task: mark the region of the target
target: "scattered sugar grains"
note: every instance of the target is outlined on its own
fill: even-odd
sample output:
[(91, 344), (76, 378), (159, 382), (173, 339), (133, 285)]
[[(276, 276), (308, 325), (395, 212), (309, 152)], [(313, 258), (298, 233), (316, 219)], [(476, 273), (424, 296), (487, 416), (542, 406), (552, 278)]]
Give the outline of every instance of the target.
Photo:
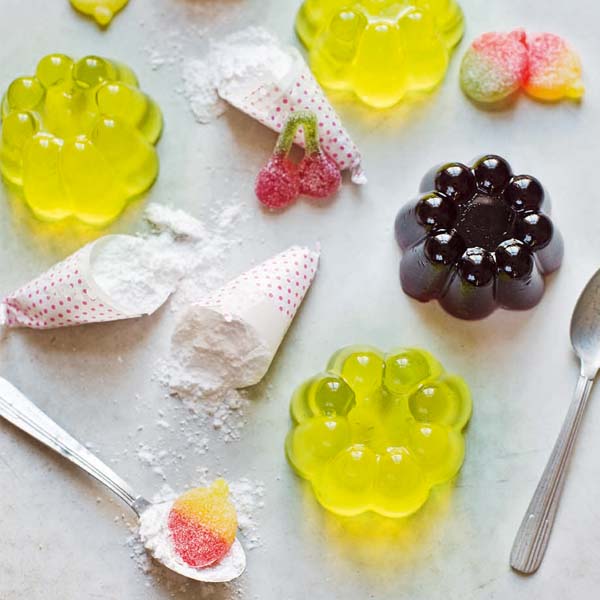
[[(172, 312), (178, 313), (223, 283), (224, 264), (229, 250), (240, 241), (235, 235), (236, 225), (242, 217), (243, 206), (239, 204), (220, 207), (210, 219), (210, 228), (184, 211), (157, 204), (150, 204), (144, 215), (153, 228), (152, 233), (109, 248), (95, 267), (95, 273), (101, 283), (118, 298), (127, 296), (124, 292), (133, 283), (134, 299), (128, 301), (138, 307), (155, 301), (155, 297), (177, 286), (169, 305)], [(180, 398), (188, 410), (186, 421), (181, 427), (183, 434), (190, 438), (190, 445), (198, 441), (193, 432), (210, 426), (225, 441), (237, 440), (245, 423), (245, 414), (249, 401), (246, 394), (211, 382), (215, 378), (208, 370), (196, 371), (182, 368), (177, 360), (158, 360), (152, 376), (168, 389), (170, 394)], [(135, 250), (136, 244), (145, 244), (145, 250), (143, 258)], [(164, 429), (167, 423), (163, 420), (160, 426)], [(206, 450), (207, 443), (198, 446)], [(149, 465), (158, 470), (158, 465)]]
[[(148, 236), (156, 249), (156, 253), (179, 278), (178, 288), (171, 300), (170, 307), (176, 314), (222, 283), (223, 259), (228, 249), (238, 241), (232, 237), (234, 227), (240, 217), (239, 207), (227, 207), (215, 221), (213, 230), (210, 234), (203, 224), (181, 210), (175, 210), (154, 203), (147, 210), (146, 217), (158, 232), (158, 236)], [(246, 393), (224, 387), (220, 379), (208, 370), (186, 369), (176, 357), (172, 359), (158, 360), (152, 376), (169, 390), (170, 395), (179, 397), (190, 411), (189, 421), (193, 419), (195, 431), (200, 426), (211, 426), (225, 442), (238, 439), (245, 424), (245, 410), (249, 403)], [(187, 423), (183, 428), (186, 435), (193, 429), (191, 423)]]
[(218, 97), (217, 88), (226, 83), (229, 89), (234, 89), (251, 75), (254, 80), (264, 77), (269, 80), (282, 78), (289, 72), (293, 60), (290, 54), (283, 49), (277, 39), (262, 27), (249, 27), (243, 30), (236, 32), (221, 40), (211, 42), (208, 54), (204, 59), (192, 58), (184, 60), (182, 69), (183, 93), (197, 121), (201, 123), (208, 123), (226, 111), (227, 104)]

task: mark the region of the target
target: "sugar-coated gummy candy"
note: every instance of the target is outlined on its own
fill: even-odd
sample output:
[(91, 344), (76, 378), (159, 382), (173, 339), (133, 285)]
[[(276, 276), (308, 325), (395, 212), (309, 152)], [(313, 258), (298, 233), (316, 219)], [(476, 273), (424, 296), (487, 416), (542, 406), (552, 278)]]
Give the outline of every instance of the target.
[(544, 292), (544, 276), (559, 268), (563, 257), (562, 237), (550, 219), (550, 199), (542, 184), (531, 175), (515, 175), (506, 160), (496, 155), (485, 155), (469, 166), (456, 162), (434, 167), (423, 178), (418, 197), (401, 207), (395, 222), (396, 239), (403, 252), (400, 268), (400, 280), (405, 293), (422, 302), (438, 300), (443, 308), (451, 314), (462, 319), (478, 319), (489, 315), (498, 307), (514, 310), (530, 309), (540, 301)]
[(533, 97), (551, 101), (567, 98), (580, 99), (584, 92), (584, 88), (581, 78), (582, 67), (579, 56), (574, 52), (563, 38), (550, 33), (528, 34), (527, 36), (529, 63), (529, 72), (524, 84), (525, 91)]
[[(312, 111), (293, 111), (287, 119), (284, 127), (279, 136), (274, 152), (269, 160), (259, 173), (255, 185), (255, 192), (261, 203), (271, 210), (282, 209), (291, 204), (301, 195), (317, 199), (328, 198), (338, 190), (341, 184), (341, 173), (335, 161), (322, 150), (319, 141), (317, 117)], [(299, 164), (294, 163), (289, 156), (295, 135), (300, 129), (303, 133), (305, 144), (305, 155)]]
[(311, 68), (322, 85), (331, 89), (353, 91), (364, 103), (380, 108), (392, 106), (401, 100), (407, 93), (429, 91), (438, 85), (444, 78), (452, 49), (462, 37), (464, 26), (463, 14), (456, 0), (304, 0), (297, 17), (296, 28), (299, 36), (309, 51)]
[(96, 56), (88, 56), (77, 61), (63, 54), (52, 54), (41, 59), (33, 76), (19, 77), (10, 84), (2, 101), (2, 134), (0, 140), (0, 169), (6, 181), (22, 190), (25, 200), (35, 215), (42, 220), (55, 221), (73, 217), (91, 225), (102, 226), (113, 220), (121, 213), (129, 199), (147, 190), (154, 182), (158, 173), (158, 156), (154, 146), (162, 131), (162, 115), (156, 103), (140, 90), (135, 74), (125, 65)]
[(525, 43), (525, 33), (521, 30), (508, 33), (499, 33), (493, 32), (485, 33), (474, 41), (471, 47), (464, 56), (461, 67), (461, 82), (464, 90), (470, 97), (479, 102), (493, 103), (501, 101), (518, 91), (527, 75), (528, 65), (528, 52)]
[(202, 568), (219, 562), (229, 551), (235, 539), (238, 524), (236, 510), (229, 497), (229, 489), (227, 483), (221, 478), (208, 487), (192, 489), (181, 496), (174, 502), (168, 517), (168, 527), (175, 550), (184, 562), (194, 568)]
[(579, 58), (563, 38), (551, 33), (531, 34), (519, 29), (509, 33), (488, 32), (482, 35), (474, 41), (463, 57), (460, 74), (461, 86), (465, 93), (475, 101), (484, 104), (495, 104), (506, 100), (522, 89), (532, 97), (543, 100), (554, 101), (564, 98), (578, 99), (583, 95), (584, 89), (581, 77), (581, 63)]
[(111, 22), (116, 13), (122, 9), (130, 0), (70, 0), (72, 5), (81, 12), (94, 18), (99, 25), (106, 26)]
[(325, 372), (317, 375), (302, 384), (293, 395), (291, 403), (292, 428), (286, 438), (286, 455), (296, 472), (311, 483), (318, 500), (326, 509), (341, 515), (352, 516), (371, 511), (390, 517), (401, 517), (413, 513), (424, 504), (433, 486), (448, 481), (459, 471), (464, 459), (465, 445), (462, 431), (470, 418), (471, 402), (469, 390), (461, 378), (446, 374), (440, 364), (431, 354), (419, 349), (398, 349), (386, 354), (371, 346), (350, 346), (340, 350), (332, 356)]

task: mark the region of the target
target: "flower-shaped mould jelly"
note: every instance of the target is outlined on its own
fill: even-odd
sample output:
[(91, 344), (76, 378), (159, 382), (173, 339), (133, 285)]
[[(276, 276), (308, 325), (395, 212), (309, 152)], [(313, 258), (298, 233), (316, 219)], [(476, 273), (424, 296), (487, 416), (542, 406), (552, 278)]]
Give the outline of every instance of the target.
[(437, 299), (447, 312), (462, 319), (478, 319), (489, 315), (498, 307), (514, 310), (528, 310), (540, 301), (544, 292), (544, 276), (560, 267), (563, 255), (562, 237), (549, 218), (550, 199), (540, 182), (530, 175), (514, 175), (509, 164), (500, 156), (486, 155), (475, 161), (472, 168), (456, 162), (433, 168), (424, 178), (420, 188), (420, 197), (408, 203), (400, 210), (395, 223), (396, 238), (404, 253), (400, 265), (400, 278), (403, 289), (409, 296), (424, 302)]
[(392, 106), (402, 99), (406, 93), (428, 91), (438, 85), (445, 76), (451, 51), (462, 37), (464, 25), (462, 12), (455, 0), (305, 0), (297, 16), (296, 27), (299, 36), (309, 50), (311, 68), (322, 85), (332, 89), (352, 91), (367, 104), (380, 108)]
[(445, 374), (440, 364), (429, 353), (416, 349), (400, 349), (385, 355), (375, 348), (367, 346), (350, 346), (339, 351), (331, 358), (326, 371), (306, 381), (294, 393), (291, 404), (293, 426), (286, 440), (286, 455), (297, 473), (311, 483), (318, 500), (326, 509), (341, 515), (351, 516), (371, 511), (390, 517), (401, 517), (413, 513), (424, 504), (433, 486), (448, 481), (459, 471), (464, 459), (465, 443), (462, 431), (471, 415), (471, 400), (467, 386), (461, 378)]
[(162, 131), (162, 115), (156, 103), (139, 89), (136, 76), (127, 66), (95, 56), (88, 56), (76, 62), (66, 55), (55, 54), (46, 56), (39, 62), (35, 76), (16, 78), (10, 85), (2, 101), (2, 133), (0, 141), (0, 169), (5, 180), (21, 189), (27, 203), (35, 215), (42, 220), (56, 221), (71, 217), (92, 225), (102, 226), (113, 220), (121, 213), (129, 199), (142, 193), (152, 185), (158, 175), (158, 157), (154, 146)]

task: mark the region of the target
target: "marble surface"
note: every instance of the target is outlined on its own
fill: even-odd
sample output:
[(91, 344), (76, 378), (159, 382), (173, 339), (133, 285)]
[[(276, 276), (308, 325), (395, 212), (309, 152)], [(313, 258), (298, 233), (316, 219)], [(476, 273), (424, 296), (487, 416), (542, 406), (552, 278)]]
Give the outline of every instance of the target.
[[(253, 390), (240, 440), (227, 443), (209, 430), (209, 453), (192, 453), (179, 428), (187, 412), (150, 377), (154, 365), (166, 350), (173, 319), (168, 309), (142, 321), (46, 332), (14, 331), (0, 342), (0, 372), (141, 491), (151, 496), (164, 482), (140, 457), (140, 447), (170, 449), (163, 476), (176, 489), (193, 483), (200, 467), (265, 483), (264, 509), (257, 512), (262, 546), (248, 553), (248, 572), (234, 587), (185, 585), (155, 568), (147, 575), (139, 569), (127, 542), (132, 516), (98, 484), (8, 426), (0, 424), (0, 594), (2, 600), (83, 598), (108, 600), (275, 599), (469, 599), (596, 598), (599, 583), (600, 470), (600, 408), (594, 393), (573, 461), (548, 554), (539, 574), (527, 579), (513, 574), (507, 563), (512, 540), (567, 409), (578, 370), (567, 339), (570, 313), (582, 286), (600, 264), (600, 208), (595, 187), (598, 160), (596, 131), (600, 125), (600, 39), (592, 25), (600, 16), (600, 6), (594, 0), (462, 1), (467, 18), (466, 36), (441, 88), (429, 97), (382, 112), (372, 112), (340, 97), (334, 101), (363, 153), (370, 185), (360, 190), (347, 183), (335, 202), (320, 210), (303, 201), (281, 216), (267, 217), (256, 206), (250, 183), (275, 141), (271, 132), (232, 110), (211, 125), (197, 125), (181, 93), (181, 59), (203, 54), (209, 38), (258, 22), (295, 44), (292, 26), (297, 0), (133, 0), (106, 32), (71, 10), (67, 0), (2, 0), (0, 82), (3, 88), (18, 74), (29, 72), (40, 56), (55, 51), (104, 54), (127, 61), (163, 108), (167, 127), (159, 146), (162, 172), (148, 199), (177, 205), (202, 218), (217, 198), (239, 198), (249, 215), (236, 232), (243, 240), (226, 260), (228, 275), (292, 243), (322, 242), (323, 256), (320, 274), (264, 385)], [(421, 512), (399, 522), (372, 517), (341, 519), (325, 513), (286, 464), (282, 447), (288, 425), (288, 400), (294, 385), (323, 367), (330, 353), (342, 345), (359, 342), (381, 346), (420, 345), (435, 353), (449, 370), (464, 375), (473, 390), (474, 406), (465, 465), (456, 481), (436, 491)], [(517, 170), (538, 175), (553, 195), (555, 220), (567, 241), (564, 268), (550, 280), (545, 298), (536, 310), (522, 314), (499, 312), (481, 323), (465, 323), (449, 318), (436, 304), (420, 305), (403, 296), (397, 278), (399, 254), (391, 232), (397, 208), (415, 192), (421, 175), (435, 162), (466, 159), (490, 151), (507, 156)], [(582, 104), (543, 105), (523, 98), (509, 110), (491, 113), (478, 110), (460, 94), (457, 78), (459, 59), (469, 40), (482, 31), (518, 27), (562, 33), (576, 45), (584, 61), (587, 92)], [(68, 230), (37, 224), (3, 188), (0, 192), (0, 293), (7, 293), (100, 232)], [(142, 220), (143, 203), (136, 203), (109, 231), (137, 231)], [(166, 412), (169, 428), (157, 427), (160, 410)]]

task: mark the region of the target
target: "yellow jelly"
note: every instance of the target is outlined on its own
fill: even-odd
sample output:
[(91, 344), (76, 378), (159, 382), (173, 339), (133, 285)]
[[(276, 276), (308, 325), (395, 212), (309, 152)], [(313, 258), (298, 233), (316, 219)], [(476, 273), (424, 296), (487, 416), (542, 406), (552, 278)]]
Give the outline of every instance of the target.
[(328, 510), (341, 515), (352, 516), (369, 510), (389, 517), (401, 517), (413, 513), (424, 504), (432, 487), (454, 477), (463, 463), (465, 447), (462, 431), (471, 416), (471, 400), (469, 391), (462, 378), (445, 374), (440, 364), (427, 352), (417, 349), (399, 349), (385, 355), (373, 347), (351, 346), (338, 351), (330, 360), (327, 371), (306, 381), (294, 393), (291, 404), (293, 426), (286, 439), (286, 456), (298, 474), (311, 482), (318, 501)]
[(451, 51), (461, 38), (464, 30), (463, 13), (455, 0), (305, 0), (297, 16), (296, 27), (299, 36), (309, 50), (311, 68), (320, 82), (331, 89), (353, 91), (365, 103), (380, 108), (393, 106), (409, 92), (429, 91), (438, 85), (445, 76)]
[(116, 13), (122, 9), (127, 4), (129, 0), (71, 0), (71, 4), (79, 11), (94, 18), (100, 26), (108, 26)]
[(123, 210), (129, 200), (150, 188), (158, 174), (158, 157), (155, 146), (162, 129), (162, 115), (156, 103), (139, 89), (136, 76), (128, 67), (96, 56), (89, 56), (75, 62), (68, 56), (56, 54), (45, 57), (39, 62), (35, 76), (18, 78), (11, 83), (2, 100), (2, 133), (0, 139), (0, 170), (5, 180), (22, 190), (25, 200), (35, 215), (42, 220), (54, 221), (72, 217), (91, 225), (103, 226), (115, 219)]

